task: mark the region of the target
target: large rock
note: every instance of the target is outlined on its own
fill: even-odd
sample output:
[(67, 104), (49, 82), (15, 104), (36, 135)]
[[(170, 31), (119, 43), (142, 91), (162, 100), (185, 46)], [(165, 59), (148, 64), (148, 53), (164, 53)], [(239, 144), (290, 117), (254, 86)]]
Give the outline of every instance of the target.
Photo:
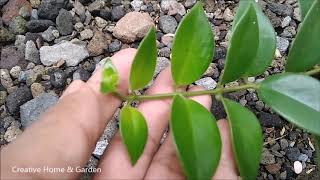
[(28, 21), (27, 25), (27, 29), (31, 32), (42, 32), (46, 30), (51, 26), (55, 26), (54, 22), (53, 22), (50, 20), (30, 20), (32, 21)]
[(89, 43), (87, 47), (89, 52), (91, 56), (96, 56), (100, 55), (104, 52), (104, 48), (107, 48), (108, 43), (108, 39), (105, 34), (99, 31), (96, 31), (93, 37)]
[(25, 8), (31, 12), (32, 9), (30, 3), (26, 0), (10, 0), (4, 7), (3, 5), (2, 12), (2, 21), (7, 25), (9, 25), (10, 21), (15, 17), (19, 15), (19, 12), (20, 8), (24, 7)]
[(64, 9), (61, 9), (58, 16), (57, 16), (56, 20), (57, 28), (60, 34), (63, 35), (68, 35), (72, 33), (73, 29), (72, 18), (73, 20), (72, 14), (68, 11)]
[(135, 41), (136, 40), (143, 38), (144, 36), (148, 31), (150, 27), (154, 26), (153, 20), (152, 19), (147, 13), (131, 12), (130, 12), (118, 21), (114, 29), (113, 34), (115, 37), (126, 43), (130, 43)]
[(42, 46), (40, 49), (40, 59), (43, 65), (50, 66), (56, 63), (60, 60), (64, 60), (66, 62), (67, 66), (75, 66), (84, 59), (88, 57), (90, 55), (89, 54), (85, 47), (84, 47), (80, 45), (74, 44), (68, 41), (65, 41), (65, 42), (51, 46)]
[(38, 9), (38, 14), (39, 18), (52, 20), (54, 21), (58, 15), (60, 10), (61, 9), (66, 7), (68, 2), (68, 0), (42, 0), (40, 5)]
[(57, 103), (58, 99), (58, 97), (48, 93), (44, 93), (27, 102), (20, 107), (20, 111), (21, 123), (23, 127), (27, 127), (28, 126), (33, 122), (39, 118), (40, 114), (44, 112), (49, 108)]
[(8, 96), (6, 100), (6, 106), (9, 113), (13, 114), (19, 111), (19, 107), (23, 104), (32, 99), (32, 95), (30, 89), (26, 86), (22, 86), (14, 91), (10, 94)]
[(24, 56), (23, 52), (17, 49), (16, 47), (12, 46), (5, 46), (7, 47), (3, 47), (1, 51), (1, 55), (0, 68), (5, 69), (10, 69), (15, 66), (18, 65), (23, 68), (26, 67), (27, 63), (24, 58)]

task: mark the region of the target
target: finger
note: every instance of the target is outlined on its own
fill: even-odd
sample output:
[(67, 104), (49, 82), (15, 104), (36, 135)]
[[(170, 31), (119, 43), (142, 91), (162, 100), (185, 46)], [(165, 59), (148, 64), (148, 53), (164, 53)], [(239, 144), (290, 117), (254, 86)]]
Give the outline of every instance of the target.
[[(112, 139), (110, 147), (107, 150), (101, 161), (100, 166), (98, 166), (102, 168), (102, 173), (97, 174), (96, 178), (109, 179), (142, 179), (145, 175), (147, 168), (148, 168), (154, 154), (158, 148), (161, 137), (164, 131), (168, 124), (169, 115), (170, 107), (170, 99), (161, 99), (163, 100), (144, 101), (138, 106), (138, 110), (142, 113), (146, 120), (148, 128), (148, 139), (143, 152), (136, 164), (132, 168), (128, 155), (124, 146), (121, 140), (119, 133)], [(147, 94), (155, 94), (173, 92), (173, 83), (171, 77), (170, 69), (167, 68), (161, 72), (155, 82), (150, 88), (147, 92)]]
[[(178, 159), (176, 153), (176, 151), (173, 144), (172, 138), (170, 135), (161, 146), (159, 150), (156, 154), (153, 159), (150, 167), (146, 175), (146, 179), (185, 179), (185, 177), (182, 170)], [(211, 107), (211, 97), (208, 95), (205, 95), (201, 96), (196, 96), (189, 98), (196, 101), (203, 105), (203, 106), (209, 110)], [(199, 91), (204, 89), (198, 86), (195, 86), (191, 88), (190, 87), (189, 91)]]
[[(1, 172), (9, 173), (8, 176), (31, 176), (41, 178), (47, 178), (68, 179), (77, 177), (79, 174), (74, 171), (71, 173), (66, 172), (58, 173), (52, 173), (43, 171), (33, 174), (28, 173), (22, 174), (12, 172), (11, 169), (13, 166), (20, 167), (30, 167), (41, 168), (45, 167), (56, 168), (69, 166), (74, 167), (83, 167), (88, 160), (95, 146), (96, 141), (102, 133), (108, 120), (113, 114), (116, 109), (122, 102), (118, 99), (109, 95), (104, 96), (99, 93), (99, 87), (100, 73), (98, 70), (93, 76), (88, 84), (77, 81), (69, 86), (72, 89), (66, 90), (64, 97), (58, 101), (57, 105), (53, 107), (36, 122), (26, 129), (23, 134), (12, 143), (5, 147), (1, 152), (1, 168)], [(121, 83), (127, 82), (128, 72), (134, 54), (134, 50), (120, 51), (120, 55), (115, 55), (112, 59), (119, 73)], [(118, 87), (124, 92), (127, 85), (122, 85)]]
[(214, 176), (212, 179), (239, 179), (237, 173), (232, 150), (230, 132), (227, 120), (222, 119), (224, 120), (220, 120), (217, 122), (220, 132), (220, 133), (222, 144), (221, 155), (218, 167)]
[[(137, 49), (129, 48), (120, 51), (114, 55), (111, 59), (114, 66), (115, 66), (119, 76), (117, 91), (118, 92), (123, 95), (125, 95), (128, 93), (129, 75), (130, 70), (133, 59)], [(100, 67), (101, 68), (97, 68), (92, 76), (87, 82), (87, 83), (95, 93), (97, 97), (99, 103), (99, 107), (103, 108), (102, 109), (101, 111), (103, 114), (103, 119), (110, 119), (110, 118), (114, 113), (114, 112), (119, 106), (121, 102), (119, 99), (111, 94), (106, 95), (101, 93), (100, 92), (100, 84), (102, 76), (102, 68)]]
[(67, 88), (63, 93), (60, 98), (61, 99), (68, 95), (69, 95), (78, 91), (78, 90), (86, 83), (81, 80), (74, 80)]

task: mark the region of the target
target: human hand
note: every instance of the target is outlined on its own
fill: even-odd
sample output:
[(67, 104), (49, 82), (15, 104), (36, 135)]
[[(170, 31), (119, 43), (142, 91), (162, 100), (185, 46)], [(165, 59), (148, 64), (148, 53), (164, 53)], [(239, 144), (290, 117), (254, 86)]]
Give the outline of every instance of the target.
[[(34, 123), (24, 131), (24, 133), (13, 142), (1, 150), (1, 179), (33, 178), (42, 179), (75, 179), (82, 175), (78, 172), (47, 173), (42, 171), (33, 173), (14, 173), (11, 168), (41, 168), (45, 166), (55, 168), (60, 168), (69, 166), (74, 167), (84, 167), (91, 155), (96, 143), (103, 131), (106, 125), (116, 110), (122, 104), (119, 99), (111, 95), (104, 95), (99, 92), (101, 76), (101, 70), (97, 70), (89, 80), (85, 83), (78, 80), (71, 83), (62, 96), (57, 104), (41, 116), (40, 120)], [(143, 153), (137, 163), (132, 167), (124, 145), (121, 141), (120, 134), (116, 133), (100, 160), (98, 167), (102, 171), (93, 176), (98, 179), (185, 179), (184, 175), (180, 167), (171, 138), (167, 137), (162, 145), (159, 141), (168, 125), (171, 99), (163, 99), (161, 100), (146, 101), (139, 104), (138, 109), (145, 116), (148, 126), (148, 139)], [(226, 120), (218, 120), (218, 126), (220, 130), (222, 142), (221, 158), (217, 169), (213, 179), (238, 179), (232, 153), (229, 134), (228, 125)], [(136, 50), (132, 49), (125, 49), (116, 54), (111, 58), (119, 74), (119, 81), (118, 92), (126, 94), (128, 90), (128, 78), (130, 70), (130, 66)], [(152, 86), (147, 90), (146, 94), (155, 94), (171, 92), (173, 91), (170, 69), (166, 68), (159, 75)], [(197, 96), (192, 98), (200, 103), (209, 110), (211, 105), (211, 100), (210, 96)], [(201, 89), (196, 86), (189, 89), (191, 91)]]

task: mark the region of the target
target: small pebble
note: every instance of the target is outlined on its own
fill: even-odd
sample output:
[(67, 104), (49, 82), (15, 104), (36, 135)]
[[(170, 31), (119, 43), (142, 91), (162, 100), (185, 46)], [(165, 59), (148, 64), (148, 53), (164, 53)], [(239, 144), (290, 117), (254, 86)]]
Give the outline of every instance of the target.
[(303, 168), (302, 163), (299, 161), (295, 161), (294, 164), (294, 171), (296, 174), (300, 174), (302, 172)]

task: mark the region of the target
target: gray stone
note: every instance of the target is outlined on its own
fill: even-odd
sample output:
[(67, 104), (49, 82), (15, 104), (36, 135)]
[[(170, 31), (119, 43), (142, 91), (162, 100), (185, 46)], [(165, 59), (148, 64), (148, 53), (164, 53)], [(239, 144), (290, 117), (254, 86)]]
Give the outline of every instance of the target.
[(39, 52), (36, 46), (32, 40), (30, 40), (26, 42), (25, 55), (25, 59), (32, 62), (36, 64), (40, 63), (40, 59)]
[(175, 32), (177, 25), (177, 21), (172, 16), (166, 15), (165, 16), (161, 16), (159, 19), (159, 26), (161, 30), (165, 33), (175, 33)]
[(41, 113), (45, 112), (46, 110), (57, 103), (58, 99), (57, 97), (51, 94), (47, 93), (44, 93), (39, 96), (25, 103), (20, 107), (20, 111), (21, 123), (23, 127), (27, 127), (28, 126), (38, 119)]
[(66, 0), (42, 0), (40, 5), (38, 9), (38, 16), (43, 19), (47, 19), (52, 20), (54, 21), (58, 15), (61, 8), (65, 8), (67, 4), (70, 1)]
[(88, 6), (88, 8), (89, 12), (98, 11), (104, 7), (105, 6), (105, 2), (102, 0), (97, 0), (95, 1)]
[(38, 20), (38, 13), (37, 9), (32, 9), (31, 14), (31, 15), (30, 19), (33, 20)]
[(158, 53), (160, 57), (163, 57), (170, 58), (171, 49), (169, 47), (166, 47), (159, 49)]
[(163, 57), (158, 57), (157, 60), (155, 72), (154, 74), (156, 75), (160, 73), (162, 70), (168, 66), (169, 66), (170, 62), (167, 58)]
[(291, 16), (293, 12), (293, 10), (292, 6), (284, 4), (277, 3), (273, 2), (268, 2), (268, 4), (267, 5), (270, 10), (278, 15), (285, 16)]
[(285, 150), (289, 145), (288, 140), (284, 139), (280, 139), (280, 145), (282, 150)]
[(98, 157), (102, 156), (108, 144), (108, 142), (104, 140), (100, 141), (99, 140), (96, 144), (96, 146), (94, 150), (93, 155), (97, 156)]
[(108, 47), (108, 51), (112, 53), (120, 50), (122, 45), (121, 41), (120, 41), (116, 39), (110, 43)]
[(91, 76), (90, 72), (87, 71), (81, 68), (80, 68), (74, 72), (73, 75), (73, 80), (78, 80), (87, 81), (90, 77)]
[(299, 161), (305, 162), (309, 159), (308, 155), (301, 153), (298, 158)]
[(19, 49), (17, 50), (24, 52), (25, 50), (25, 48), (26, 44), (25, 46), (26, 38), (24, 35), (16, 35), (16, 39), (14, 45), (15, 43), (15, 46)]
[(14, 17), (11, 21), (9, 25), (9, 28), (13, 33), (18, 34), (24, 34), (26, 31), (27, 30), (26, 25), (27, 21), (22, 17), (21, 16), (18, 16)]
[(49, 42), (53, 41), (56, 37), (54, 36), (53, 31), (57, 29), (56, 28), (52, 26), (51, 25), (48, 29), (41, 34), (42, 37), (45, 41)]
[(59, 14), (56, 19), (56, 23), (57, 27), (58, 30), (61, 35), (67, 35), (71, 34), (73, 30), (73, 26), (72, 22), (73, 18), (71, 13), (68, 11), (64, 9), (61, 9), (59, 12)]
[(92, 30), (90, 29), (86, 29), (80, 32), (80, 40), (87, 40), (92, 38), (94, 34)]
[(201, 79), (200, 79), (195, 82), (195, 84), (204, 88), (208, 90), (216, 89), (214, 88), (217, 86), (217, 82), (210, 77), (206, 77)]
[(67, 66), (75, 66), (80, 62), (89, 56), (89, 54), (85, 47), (84, 47), (67, 41), (60, 44), (58, 44), (51, 46), (42, 46), (40, 49), (40, 59), (43, 65), (50, 66), (56, 63), (61, 59), (65, 61)]
[(185, 7), (190, 8), (196, 3), (196, 0), (186, 0), (185, 3)]
[(128, 43), (134, 42), (136, 40), (143, 38), (150, 28), (150, 27), (154, 26), (154, 23), (152, 19), (147, 13), (131, 12), (130, 12), (118, 21), (113, 31), (113, 35), (117, 38), (123, 42)]
[(287, 149), (286, 153), (286, 157), (287, 156), (289, 160), (293, 161), (297, 161), (300, 155), (300, 150), (296, 147), (292, 148)]
[(301, 18), (302, 20), (301, 16), (300, 9), (298, 6), (296, 9), (295, 7), (293, 14), (293, 18), (298, 21), (301, 22)]
[(15, 139), (21, 134), (22, 134), (22, 131), (20, 129), (20, 123), (16, 121), (18, 123), (12, 123), (10, 127), (8, 127), (8, 128), (4, 135), (4, 139), (8, 142), (12, 142)]
[(178, 2), (174, 3), (170, 5), (167, 13), (169, 14), (167, 15), (177, 15), (177, 14), (181, 16), (184, 16), (186, 13), (185, 7), (180, 3), (176, 3)]
[(161, 10), (165, 12), (170, 11), (168, 10), (178, 2), (175, 0), (161, 0), (161, 5), (160, 3), (161, 9)]
[(287, 39), (277, 36), (276, 39), (277, 43), (276, 44), (278, 50), (283, 54), (285, 54), (289, 46), (289, 41)]
[(95, 23), (97, 27), (102, 29), (106, 27), (108, 24), (108, 22), (102, 18), (98, 17), (95, 17)]
[(6, 43), (11, 42), (15, 40), (15, 35), (10, 31), (4, 27), (1, 27), (0, 25), (0, 42)]
[(50, 74), (50, 83), (56, 88), (63, 88), (66, 84), (66, 76), (64, 72), (61, 70), (59, 69)]
[(10, 94), (8, 96), (6, 100), (6, 105), (7, 109), (10, 114), (14, 114), (19, 111), (19, 107), (23, 104), (31, 99), (32, 99), (32, 95), (30, 90), (27, 86), (23, 86), (21, 87), (20, 87)]
[(7, 92), (6, 91), (2, 91), (1, 89), (0, 94), (0, 106), (2, 106), (5, 102), (6, 97), (7, 99)]
[(143, 5), (143, 1), (141, 0), (133, 0), (133, 2), (132, 0), (130, 4), (132, 8), (136, 11), (140, 11), (141, 6)]
[(6, 69), (0, 69), (0, 71), (1, 83), (4, 88), (7, 89), (13, 86), (13, 82), (11, 78), (8, 70)]
[(116, 6), (112, 8), (111, 13), (111, 19), (114, 21), (116, 21), (120, 19), (125, 15), (125, 11), (123, 6), (122, 5), (120, 6)]
[(96, 145), (96, 147), (93, 153), (93, 155), (97, 156), (99, 158), (103, 153), (105, 149), (111, 140), (113, 136), (114, 136), (118, 129), (118, 119), (119, 109), (118, 109), (113, 117), (108, 123), (102, 135), (99, 139)]
[(1, 120), (0, 121), (1, 126), (5, 129), (7, 129), (12, 123), (13, 122), (16, 120), (11, 116), (8, 116), (6, 117)]
[(263, 125), (261, 126), (268, 127), (282, 127), (284, 125), (283, 121), (278, 115), (264, 112), (260, 112), (259, 117), (258, 115), (261, 124)]
[(27, 27), (30, 32), (42, 32), (46, 30), (51, 26), (55, 26), (55, 23), (53, 21), (49, 20), (30, 20), (29, 22), (28, 20)]
[(262, 154), (261, 160), (260, 163), (264, 165), (273, 164), (275, 163), (275, 158), (273, 154), (271, 154), (269, 150), (265, 148), (264, 147)]
[(286, 16), (283, 20), (281, 24), (282, 29), (283, 28), (287, 27), (290, 23), (291, 21), (291, 17), (290, 16)]

